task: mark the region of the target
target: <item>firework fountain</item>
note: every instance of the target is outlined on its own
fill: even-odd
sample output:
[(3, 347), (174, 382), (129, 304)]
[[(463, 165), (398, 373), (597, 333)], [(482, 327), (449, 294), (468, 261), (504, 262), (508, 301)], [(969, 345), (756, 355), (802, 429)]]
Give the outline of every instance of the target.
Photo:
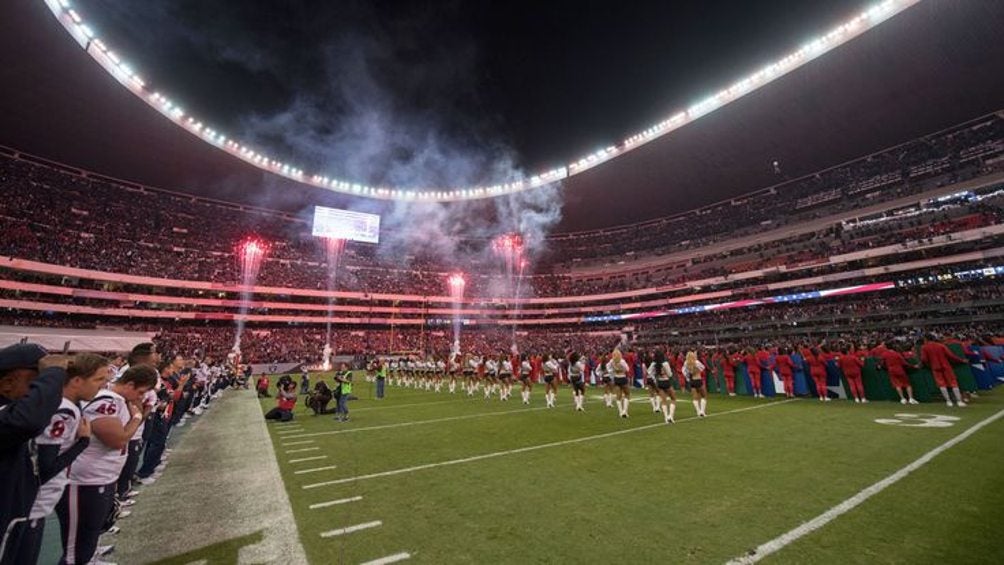
[(238, 244), (235, 251), (235, 258), (240, 276), (240, 308), (237, 320), (237, 328), (233, 350), (235, 358), (239, 358), (242, 334), (245, 326), (245, 319), (249, 310), (254, 286), (265, 258), (269, 250), (269, 246), (263, 241), (253, 237), (249, 237)]
[(460, 353), (460, 337), (462, 321), (461, 314), (463, 303), (465, 284), (465, 280), (462, 274), (456, 273), (449, 276), (448, 283), (451, 299), (452, 297), (452, 315), (453, 337), (454, 337), (452, 354)]
[[(344, 251), (345, 239), (327, 237), (323, 238), (326, 256), (327, 270), (327, 291), (332, 292), (335, 290), (337, 273), (338, 268), (343, 251)], [(331, 366), (330, 358), (333, 350), (332, 343), (332, 320), (334, 316), (334, 310), (335, 298), (332, 296), (328, 296), (328, 304), (326, 328), (326, 341), (322, 352), (323, 360), (323, 367), (325, 371), (330, 370)]]
[[(520, 295), (522, 279), (526, 266), (523, 239), (519, 234), (504, 234), (495, 238), (492, 243), (492, 250), (500, 260), (507, 285), (506, 288), (512, 292), (512, 314), (514, 318), (518, 315), (519, 306), (517, 301)], [(512, 325), (512, 350), (516, 352), (516, 324)]]

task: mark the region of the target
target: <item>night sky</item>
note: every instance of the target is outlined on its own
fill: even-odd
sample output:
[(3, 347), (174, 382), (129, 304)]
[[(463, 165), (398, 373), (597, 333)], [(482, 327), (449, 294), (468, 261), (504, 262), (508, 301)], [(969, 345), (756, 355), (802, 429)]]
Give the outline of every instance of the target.
[[(305, 170), (381, 186), (463, 186), (551, 168), (636, 132), (783, 55), (870, 4), (855, 1), (693, 2), (282, 2), (74, 0), (84, 17), (148, 82), (203, 120)], [(635, 221), (688, 209), (776, 183), (769, 161), (780, 159), (788, 176), (806, 174), (1004, 107), (1004, 45), (997, 32), (1004, 27), (1004, 7), (992, 0), (927, 0), (787, 77), (655, 143), (565, 183), (560, 231)], [(196, 141), (123, 90), (74, 45), (40, 2), (7, 2), (0, 6), (0, 85), (0, 143), (85, 168), (157, 186), (293, 210), (310, 202), (344, 205), (350, 200), (263, 174)]]

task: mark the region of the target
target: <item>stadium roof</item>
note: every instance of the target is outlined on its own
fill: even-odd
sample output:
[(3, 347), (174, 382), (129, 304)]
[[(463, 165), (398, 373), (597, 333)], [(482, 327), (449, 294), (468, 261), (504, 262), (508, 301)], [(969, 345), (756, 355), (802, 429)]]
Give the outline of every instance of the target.
[[(800, 176), (1004, 107), (1004, 77), (999, 72), (1004, 46), (995, 33), (1004, 26), (1004, 6), (990, 2), (953, 3), (942, 0), (927, 0), (786, 76), (670, 134), (566, 181), (561, 232), (637, 221), (691, 209), (780, 182), (771, 162), (777, 160), (785, 177)], [(0, 43), (6, 62), (0, 69), (1, 84), (23, 86), (4, 89), (0, 97), (7, 111), (0, 114), (0, 143), (105, 174), (152, 185), (283, 209), (298, 209), (306, 202), (345, 206), (352, 200), (259, 171), (204, 144), (158, 114), (121, 87), (73, 43), (41, 2), (3, 4)]]

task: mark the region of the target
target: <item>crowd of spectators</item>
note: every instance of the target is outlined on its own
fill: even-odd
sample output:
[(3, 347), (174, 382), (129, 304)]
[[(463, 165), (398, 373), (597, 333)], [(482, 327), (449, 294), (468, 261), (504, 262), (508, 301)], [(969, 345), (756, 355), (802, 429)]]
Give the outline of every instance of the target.
[[(335, 289), (385, 293), (445, 294), (446, 272), (461, 266), (468, 274), (467, 296), (511, 296), (519, 285), (523, 296), (557, 296), (621, 290), (773, 266), (787, 262), (809, 262), (837, 253), (933, 234), (930, 216), (848, 232), (834, 227), (809, 236), (774, 242), (744, 252), (692, 257), (678, 268), (591, 280), (576, 280), (567, 275), (568, 262), (598, 257), (616, 262), (685, 249), (695, 249), (710, 242), (777, 227), (778, 222), (794, 223), (818, 214), (812, 210), (799, 210), (794, 203), (812, 192), (841, 187), (843, 198), (827, 206), (849, 208), (861, 205), (862, 186), (868, 186), (868, 204), (927, 189), (924, 179), (978, 174), (986, 158), (1004, 153), (1004, 120), (994, 115), (978, 128), (970, 124), (932, 138), (921, 139), (885, 152), (710, 208), (633, 226), (549, 237), (545, 243), (552, 261), (534, 267), (535, 274), (517, 282), (501, 274), (496, 264), (453, 264), (452, 258), (431, 256), (419, 248), (406, 254), (409, 259), (381, 257), (371, 245), (347, 244), (334, 284)], [(178, 194), (123, 186), (19, 159), (0, 156), (0, 254), (89, 269), (169, 278), (227, 282), (240, 280), (233, 248), (247, 235), (255, 232), (272, 244), (258, 281), (260, 285), (320, 289), (327, 288), (329, 279), (323, 250), (302, 221), (284, 214), (253, 210)], [(938, 220), (950, 227), (986, 225), (1001, 220), (999, 201), (942, 213)], [(896, 179), (873, 187), (867, 179)], [(477, 242), (470, 241), (460, 247), (477, 247)], [(958, 217), (973, 217), (959, 224)]]

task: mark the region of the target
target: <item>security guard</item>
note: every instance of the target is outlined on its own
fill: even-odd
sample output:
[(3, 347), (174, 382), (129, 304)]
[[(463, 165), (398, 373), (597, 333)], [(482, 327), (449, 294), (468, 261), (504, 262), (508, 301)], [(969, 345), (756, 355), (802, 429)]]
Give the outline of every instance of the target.
[(0, 349), (0, 502), (0, 564), (5, 565), (13, 562), (12, 550), (16, 545), (39, 488), (38, 467), (33, 439), (40, 434), (60, 406), (68, 356), (50, 355), (40, 345), (23, 343)]

